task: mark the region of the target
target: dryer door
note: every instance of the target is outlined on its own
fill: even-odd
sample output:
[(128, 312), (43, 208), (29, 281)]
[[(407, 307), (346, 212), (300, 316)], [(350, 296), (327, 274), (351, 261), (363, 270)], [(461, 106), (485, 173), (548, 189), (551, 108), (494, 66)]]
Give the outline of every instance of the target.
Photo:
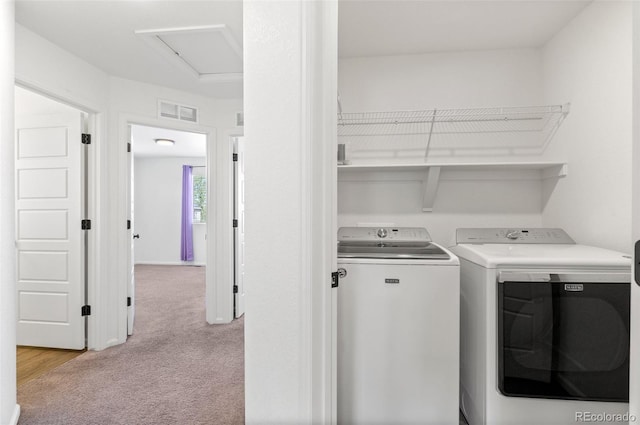
[(549, 274), (546, 282), (539, 274), (532, 279), (522, 276), (502, 276), (498, 285), (498, 337), (499, 389), (504, 395), (511, 396), (628, 402), (629, 370), (630, 284), (627, 278), (618, 282), (602, 281), (584, 276)]

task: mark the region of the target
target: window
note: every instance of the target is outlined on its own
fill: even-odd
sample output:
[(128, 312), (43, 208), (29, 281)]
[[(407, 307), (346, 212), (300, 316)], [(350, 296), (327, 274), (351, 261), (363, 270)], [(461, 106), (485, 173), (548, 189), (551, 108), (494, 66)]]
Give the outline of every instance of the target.
[(194, 168), (193, 173), (193, 223), (206, 223), (207, 219), (207, 181), (205, 173), (206, 168)]

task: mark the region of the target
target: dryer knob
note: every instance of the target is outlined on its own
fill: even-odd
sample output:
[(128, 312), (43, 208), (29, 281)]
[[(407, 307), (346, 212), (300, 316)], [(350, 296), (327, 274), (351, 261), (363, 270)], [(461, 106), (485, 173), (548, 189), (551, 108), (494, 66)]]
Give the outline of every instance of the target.
[(387, 229), (383, 228), (381, 228), (377, 230), (377, 236), (380, 238), (386, 238), (388, 234), (388, 233)]

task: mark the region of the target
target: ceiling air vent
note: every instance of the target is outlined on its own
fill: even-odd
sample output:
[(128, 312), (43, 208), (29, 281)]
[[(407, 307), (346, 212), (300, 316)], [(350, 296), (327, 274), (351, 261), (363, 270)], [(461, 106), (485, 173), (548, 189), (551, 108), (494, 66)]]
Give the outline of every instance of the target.
[(198, 109), (191, 106), (182, 105), (172, 102), (163, 100), (159, 100), (158, 105), (158, 116), (161, 118), (165, 118), (196, 123), (198, 122)]

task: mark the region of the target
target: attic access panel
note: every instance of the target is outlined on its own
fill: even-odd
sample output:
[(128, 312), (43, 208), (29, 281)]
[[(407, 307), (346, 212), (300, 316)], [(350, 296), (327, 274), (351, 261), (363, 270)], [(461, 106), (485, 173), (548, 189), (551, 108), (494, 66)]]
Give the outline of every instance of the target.
[(224, 23), (219, 25), (149, 30), (139, 30), (134, 33), (139, 36), (169, 61), (202, 81), (234, 81), (241, 80), (243, 67), (242, 60), (242, 49)]

